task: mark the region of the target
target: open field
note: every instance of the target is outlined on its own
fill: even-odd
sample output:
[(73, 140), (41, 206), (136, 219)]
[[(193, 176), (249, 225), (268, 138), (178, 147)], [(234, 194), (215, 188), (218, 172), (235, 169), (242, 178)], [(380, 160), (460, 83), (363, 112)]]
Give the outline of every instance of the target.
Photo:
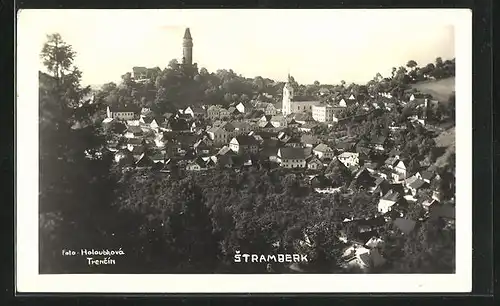
[(415, 88), (424, 93), (432, 95), (434, 99), (438, 100), (441, 102), (447, 102), (449, 97), (454, 90), (455, 92), (455, 77), (451, 77), (449, 78), (432, 81), (426, 81), (411, 85), (412, 88)]

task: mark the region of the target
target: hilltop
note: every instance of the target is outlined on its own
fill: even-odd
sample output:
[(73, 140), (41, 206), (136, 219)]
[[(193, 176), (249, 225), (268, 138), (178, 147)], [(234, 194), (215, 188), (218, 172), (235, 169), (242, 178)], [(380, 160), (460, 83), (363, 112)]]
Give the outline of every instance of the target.
[(415, 84), (412, 84), (411, 87), (414, 88), (423, 93), (432, 95), (434, 99), (436, 99), (442, 102), (447, 102), (450, 96), (455, 90), (455, 76), (447, 78), (436, 80), (432, 80), (420, 82)]

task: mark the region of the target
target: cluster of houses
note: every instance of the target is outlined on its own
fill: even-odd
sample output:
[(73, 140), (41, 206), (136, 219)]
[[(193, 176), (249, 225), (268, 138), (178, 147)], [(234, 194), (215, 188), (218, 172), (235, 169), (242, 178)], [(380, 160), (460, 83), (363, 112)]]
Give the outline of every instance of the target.
[[(438, 191), (433, 189), (431, 198), (420, 197), (420, 190), (429, 190), (440, 177), (432, 167), (411, 173), (408, 167), (408, 161), (401, 158), (397, 149), (390, 149), (390, 136), (366, 141), (350, 137), (334, 139), (324, 135), (314, 135), (313, 128), (322, 122), (339, 122), (331, 118), (326, 121), (325, 116), (330, 116), (329, 106), (312, 105), (309, 111), (294, 112), (285, 115), (271, 103), (255, 102), (240, 102), (225, 108), (219, 105), (205, 106), (193, 106), (160, 116), (153, 115), (149, 109), (132, 107), (107, 107), (107, 118), (102, 122), (118, 136), (108, 142), (108, 149), (114, 153), (116, 163), (124, 167), (148, 168), (167, 173), (174, 171), (209, 171), (213, 169), (230, 168), (237, 169), (258, 164), (270, 167), (279, 167), (302, 174), (305, 180), (319, 193), (338, 192), (340, 183), (333, 180), (325, 171), (333, 162), (351, 172), (356, 186), (381, 197), (377, 204), (378, 217), (358, 220), (347, 219), (343, 222), (352, 224), (357, 230), (349, 235), (341, 231), (339, 238), (347, 243), (344, 259), (346, 267), (354, 266), (365, 269), (382, 265), (386, 262), (378, 250), (382, 244), (377, 231), (390, 221), (402, 232), (407, 235), (428, 217), (445, 219), (452, 227), (454, 220), (454, 206), (441, 204), (442, 200)], [(406, 217), (406, 208), (411, 204), (420, 205), (429, 213), (416, 220)], [(342, 99), (333, 108), (332, 114), (352, 103), (357, 103), (352, 95), (347, 99)], [(386, 93), (382, 100), (386, 107), (390, 108), (393, 102)], [(255, 109), (262, 111), (262, 117), (248, 119), (248, 114), (255, 113)], [(412, 103), (417, 98), (410, 96)], [(391, 130), (401, 128), (394, 125)]]

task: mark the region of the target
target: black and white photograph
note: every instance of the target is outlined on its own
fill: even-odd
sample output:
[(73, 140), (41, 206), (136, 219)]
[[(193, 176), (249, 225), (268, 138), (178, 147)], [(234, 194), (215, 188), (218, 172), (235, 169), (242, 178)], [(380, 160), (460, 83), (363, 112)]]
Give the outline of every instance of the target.
[(32, 10), (19, 11), (17, 29), (17, 170), (17, 277), (19, 290), (33, 291), (89, 292), (99, 290), (109, 292), (311, 292), (471, 291), (472, 236), (471, 135), (472, 82), (471, 11), (458, 9), (354, 10), (192, 10)]

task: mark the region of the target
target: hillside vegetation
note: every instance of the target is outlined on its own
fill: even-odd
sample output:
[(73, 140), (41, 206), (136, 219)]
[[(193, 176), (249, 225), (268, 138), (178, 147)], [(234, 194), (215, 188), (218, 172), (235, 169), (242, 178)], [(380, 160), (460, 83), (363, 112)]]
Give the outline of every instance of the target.
[(447, 78), (438, 80), (431, 80), (417, 83), (410, 86), (414, 88), (423, 93), (432, 95), (434, 99), (438, 100), (442, 102), (447, 102), (450, 96), (455, 90), (455, 76)]

